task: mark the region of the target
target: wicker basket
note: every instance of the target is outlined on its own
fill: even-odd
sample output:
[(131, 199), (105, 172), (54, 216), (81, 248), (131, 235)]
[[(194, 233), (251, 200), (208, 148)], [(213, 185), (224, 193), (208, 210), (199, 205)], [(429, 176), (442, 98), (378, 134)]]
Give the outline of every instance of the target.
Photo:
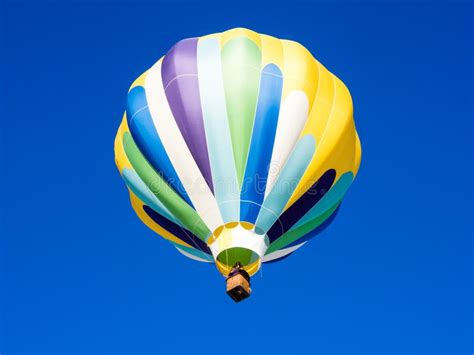
[(236, 302), (242, 301), (244, 299), (250, 296), (251, 291), (250, 286), (250, 279), (248, 275), (245, 271), (241, 270), (237, 270), (232, 272), (227, 279), (227, 294)]

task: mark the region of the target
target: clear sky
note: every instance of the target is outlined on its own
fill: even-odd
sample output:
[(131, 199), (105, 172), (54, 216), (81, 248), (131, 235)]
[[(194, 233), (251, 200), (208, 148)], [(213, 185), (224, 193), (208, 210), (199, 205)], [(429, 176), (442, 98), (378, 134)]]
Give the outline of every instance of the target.
[[(257, 1), (214, 4), (107, 2), (96, 5), (90, 2), (6, 2), (0, 8), (1, 49), (0, 179), (2, 215), (0, 234), (1, 306), (0, 351), (4, 354), (75, 353), (84, 354), (163, 352), (245, 353), (354, 352), (472, 353), (472, 257), (473, 45), (472, 4), (396, 3), (381, 6), (373, 2), (328, 4), (289, 2), (257, 5)], [(253, 297), (237, 305), (224, 294), (224, 281), (213, 266), (188, 260), (143, 225), (133, 213), (125, 187), (114, 164), (113, 140), (125, 106), (128, 85), (179, 40), (240, 26), (302, 43), (330, 70), (344, 81), (353, 95), (355, 118), (363, 149), (361, 168), (334, 223), (321, 235), (281, 263), (268, 264), (253, 278)]]

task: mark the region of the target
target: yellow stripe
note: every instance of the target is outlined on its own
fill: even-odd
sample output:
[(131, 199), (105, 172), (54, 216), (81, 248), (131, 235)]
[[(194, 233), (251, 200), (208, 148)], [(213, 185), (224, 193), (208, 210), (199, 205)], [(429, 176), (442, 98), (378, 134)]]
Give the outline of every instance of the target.
[(138, 86), (140, 86), (144, 87), (145, 82), (148, 71), (149, 70), (147, 70), (136, 79), (132, 84), (129, 89), (129, 93), (134, 87)]
[[(356, 175), (360, 157), (360, 145), (358, 146), (358, 141), (353, 120), (353, 115), (352, 100), (349, 92), (343, 83), (334, 75), (330, 74), (333, 84), (329, 86), (329, 79), (321, 80), (320, 88), (308, 123), (303, 131), (302, 135), (309, 134), (313, 134), (316, 138), (316, 151), (311, 162), (289, 201), (285, 208), (290, 207), (327, 169), (336, 169), (336, 180), (344, 173), (351, 171)], [(330, 100), (332, 94), (334, 99)]]
[(319, 71), (319, 82), (315, 97), (314, 98), (314, 104), (310, 111), (309, 117), (303, 130), (301, 136), (309, 134), (313, 135), (315, 138), (317, 148), (325, 130), (330, 117), (334, 102), (335, 94), (335, 84), (334, 77), (325, 67), (318, 63)]
[(124, 168), (133, 169), (125, 153), (122, 142), (122, 138), (124, 133), (128, 131), (128, 127), (126, 117), (126, 113), (124, 113), (123, 118), (115, 138), (114, 145), (115, 159), (115, 163), (121, 175)]
[(180, 239), (168, 231), (149, 217), (144, 211), (143, 208), (144, 204), (133, 192), (129, 190), (131, 203), (134, 210), (137, 215), (143, 223), (156, 233), (165, 239), (173, 243), (192, 248), (195, 248), (190, 245), (184, 242)]
[(260, 35), (261, 44), (262, 52), (262, 69), (266, 65), (272, 63), (278, 66), (282, 72), (284, 67), (283, 48), (281, 41), (277, 38), (265, 35)]
[(284, 53), (284, 65), (283, 69), (284, 79), (284, 85), (282, 98), (284, 100), (289, 93), (293, 91), (298, 90), (305, 92), (308, 99), (310, 112), (312, 107), (318, 86), (319, 70), (318, 63), (307, 49), (299, 43), (287, 40), (281, 40)]
[(356, 130), (356, 146), (354, 160), (354, 166), (353, 168), (354, 176), (356, 175), (359, 169), (361, 160), (361, 155), (362, 153), (360, 140), (358, 134)]

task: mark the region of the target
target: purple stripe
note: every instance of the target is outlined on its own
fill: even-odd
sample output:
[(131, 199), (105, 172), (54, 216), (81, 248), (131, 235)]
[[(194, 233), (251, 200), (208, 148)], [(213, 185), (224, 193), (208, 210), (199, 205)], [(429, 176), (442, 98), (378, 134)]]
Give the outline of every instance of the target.
[(212, 178), (205, 135), (201, 106), (197, 70), (197, 38), (182, 40), (172, 47), (163, 60), (162, 67), (162, 78), (168, 102), (177, 124), (190, 151), (210, 189), (213, 191)]

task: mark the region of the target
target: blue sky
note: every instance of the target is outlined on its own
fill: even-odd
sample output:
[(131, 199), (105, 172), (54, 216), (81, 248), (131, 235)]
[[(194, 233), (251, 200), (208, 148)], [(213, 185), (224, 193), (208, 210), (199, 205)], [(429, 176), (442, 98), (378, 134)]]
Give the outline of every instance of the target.
[[(291, 2), (284, 4), (237, 3), (227, 8), (222, 4), (152, 3), (6, 2), (0, 8), (2, 79), (0, 142), (1, 229), (0, 350), (3, 354), (69, 352), (88, 354), (151, 352), (218, 353), (231, 348), (235, 353), (256, 352), (321, 353), (344, 352), (472, 353), (472, 153), (473, 5), (468, 3), (343, 3)], [(345, 82), (353, 95), (356, 123), (363, 147), (362, 165), (334, 223), (325, 232), (283, 262), (268, 265), (253, 279), (253, 297), (236, 305), (225, 295), (223, 280), (212, 265), (198, 264), (184, 257), (142, 225), (130, 207), (126, 190), (114, 164), (113, 140), (124, 109), (127, 90), (132, 81), (179, 40), (240, 26), (303, 43), (320, 61)]]

